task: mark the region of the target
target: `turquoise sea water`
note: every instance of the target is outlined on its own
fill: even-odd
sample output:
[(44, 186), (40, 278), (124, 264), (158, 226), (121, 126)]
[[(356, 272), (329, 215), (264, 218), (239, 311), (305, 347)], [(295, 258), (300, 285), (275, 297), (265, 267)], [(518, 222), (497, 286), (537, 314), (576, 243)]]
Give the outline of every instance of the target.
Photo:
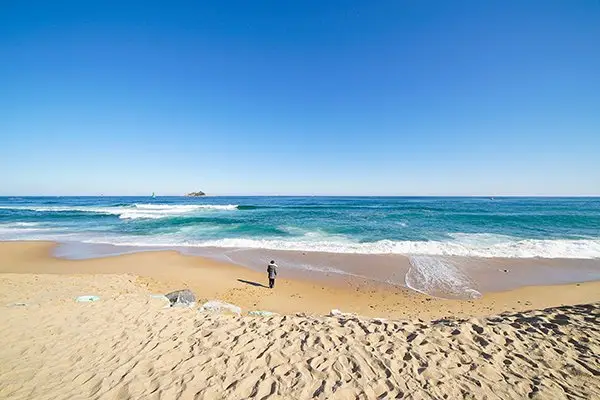
[(446, 255), (488, 257), (600, 258), (600, 198), (466, 198), (410, 197), (215, 197), (193, 198), (171, 197), (0, 197), (0, 240), (47, 240), (145, 247), (199, 247), (248, 248), (371, 254)]

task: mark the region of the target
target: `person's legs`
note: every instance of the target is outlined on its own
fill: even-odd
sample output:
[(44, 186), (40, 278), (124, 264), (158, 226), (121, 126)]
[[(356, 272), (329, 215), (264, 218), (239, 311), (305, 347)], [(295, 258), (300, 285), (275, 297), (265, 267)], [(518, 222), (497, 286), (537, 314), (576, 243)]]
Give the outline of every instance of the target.
[(269, 279), (269, 287), (272, 289), (274, 286), (274, 279), (270, 278)]

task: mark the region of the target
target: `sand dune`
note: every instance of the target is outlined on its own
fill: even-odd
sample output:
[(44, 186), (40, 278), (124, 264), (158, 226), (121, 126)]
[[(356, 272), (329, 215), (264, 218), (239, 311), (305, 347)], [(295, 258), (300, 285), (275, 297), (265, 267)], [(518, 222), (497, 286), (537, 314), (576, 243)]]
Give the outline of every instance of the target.
[[(545, 399), (600, 398), (600, 303), (570, 306), (484, 318), (450, 319), (427, 322), (417, 320), (391, 321), (354, 317), (330, 317), (291, 315), (258, 317), (205, 314), (192, 309), (165, 308), (163, 301), (150, 298), (150, 292), (131, 275), (93, 275), (81, 276), (14, 274), (0, 274), (0, 398), (7, 399), (213, 399), (217, 398), (240, 399), (252, 397), (257, 399), (350, 398), (478, 399), (539, 398)], [(75, 303), (74, 296), (97, 293), (102, 299), (95, 303)]]

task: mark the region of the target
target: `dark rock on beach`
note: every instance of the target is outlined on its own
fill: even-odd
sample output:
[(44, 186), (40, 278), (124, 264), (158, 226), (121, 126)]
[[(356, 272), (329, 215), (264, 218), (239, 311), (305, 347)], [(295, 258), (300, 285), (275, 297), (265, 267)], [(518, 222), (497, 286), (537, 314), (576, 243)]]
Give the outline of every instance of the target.
[(165, 295), (169, 300), (172, 307), (175, 306), (179, 306), (190, 307), (196, 304), (196, 298), (194, 294), (188, 288), (183, 290), (179, 290), (169, 293)]

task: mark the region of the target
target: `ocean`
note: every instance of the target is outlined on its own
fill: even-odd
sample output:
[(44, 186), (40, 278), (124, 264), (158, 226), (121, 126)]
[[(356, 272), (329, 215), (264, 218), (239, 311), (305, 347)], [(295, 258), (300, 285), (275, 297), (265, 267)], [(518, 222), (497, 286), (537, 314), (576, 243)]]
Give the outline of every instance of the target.
[(600, 198), (444, 198), (418, 197), (210, 197), (196, 198), (174, 197), (1, 197), (0, 202), (0, 240), (38, 240), (75, 241), (133, 246), (256, 248), (340, 253), (453, 255), (489, 257), (600, 258)]
[[(349, 255), (399, 255), (409, 257), (414, 269), (434, 269), (433, 274), (448, 267), (436, 265), (451, 257), (486, 259), (600, 259), (600, 198), (426, 197), (196, 197), (0, 197), (0, 240), (48, 240), (71, 245), (71, 250), (63, 250), (62, 256), (75, 258), (148, 249), (182, 249), (211, 255), (251, 249), (265, 255), (251, 261), (238, 256), (237, 263), (257, 265), (267, 259), (270, 251)], [(297, 263), (300, 268), (343, 273), (346, 269), (341, 261), (324, 269), (320, 260), (311, 263)], [(410, 279), (400, 279), (405, 285)]]

